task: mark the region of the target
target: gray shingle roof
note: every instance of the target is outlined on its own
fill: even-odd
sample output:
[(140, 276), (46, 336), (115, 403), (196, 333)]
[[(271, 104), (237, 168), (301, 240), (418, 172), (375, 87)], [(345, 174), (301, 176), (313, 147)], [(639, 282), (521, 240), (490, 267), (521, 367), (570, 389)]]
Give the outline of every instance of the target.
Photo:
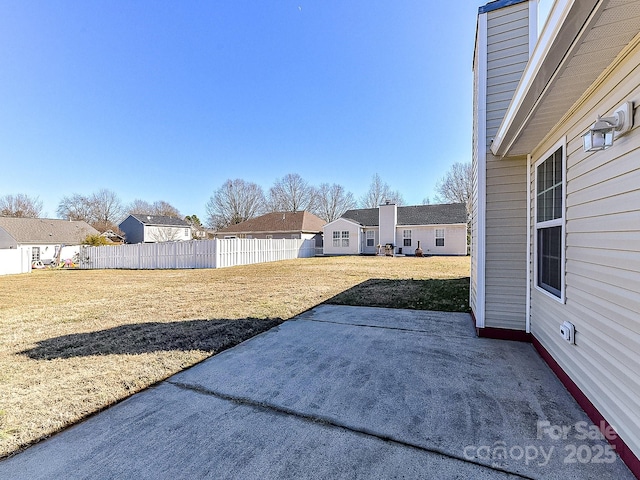
[(179, 227), (188, 227), (190, 226), (185, 220), (175, 217), (156, 215), (134, 214), (130, 215), (135, 218), (142, 223), (146, 225), (178, 226)]
[(84, 239), (89, 235), (96, 235), (100, 233), (84, 221), (72, 221), (57, 219), (23, 218), (7, 217), (0, 217), (0, 228), (4, 229), (18, 244), (55, 244), (76, 245), (81, 244)]
[[(401, 206), (397, 208), (398, 218), (398, 225), (423, 225), (446, 224), (458, 224), (467, 222), (466, 206), (462, 203), (454, 203), (452, 204), (424, 205), (408, 206)], [(365, 226), (379, 226), (379, 219), (378, 208), (369, 208), (367, 209), (360, 209), (348, 210), (342, 217), (352, 220)]]
[(344, 218), (349, 219), (361, 224), (361, 225), (376, 226), (379, 224), (379, 213), (378, 208), (369, 208), (365, 209), (355, 209), (346, 211), (341, 217)]

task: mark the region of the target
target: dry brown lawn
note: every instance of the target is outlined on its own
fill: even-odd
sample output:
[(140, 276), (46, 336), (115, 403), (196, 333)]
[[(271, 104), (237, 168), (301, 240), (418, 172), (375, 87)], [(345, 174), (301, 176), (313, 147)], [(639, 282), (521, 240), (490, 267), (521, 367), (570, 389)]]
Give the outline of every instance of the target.
[[(74, 270), (35, 271), (30, 274), (0, 277), (0, 457), (6, 456), (173, 374), (323, 302), (335, 297), (336, 303), (367, 304), (367, 296), (376, 297), (371, 285), (379, 282), (388, 296), (393, 284), (382, 280), (402, 280), (397, 287), (410, 280), (453, 279), (469, 276), (469, 257), (394, 258), (390, 257), (334, 257), (303, 259), (222, 269), (137, 271), (111, 270), (84, 271)], [(341, 292), (358, 292), (353, 286), (368, 286), (348, 301), (339, 301)]]

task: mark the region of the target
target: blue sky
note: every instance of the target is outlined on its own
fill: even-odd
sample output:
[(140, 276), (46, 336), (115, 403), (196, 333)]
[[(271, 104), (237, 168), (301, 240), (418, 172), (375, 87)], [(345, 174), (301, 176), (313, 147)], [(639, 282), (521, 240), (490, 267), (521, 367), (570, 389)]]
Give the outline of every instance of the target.
[(183, 213), (206, 218), (205, 205), (212, 194), (226, 179), (241, 178), (261, 184), (266, 192), (276, 178), (296, 172), (311, 183), (339, 183), (359, 197), (364, 194), (374, 173), (403, 194), (407, 204), (419, 204), (425, 196), (434, 197), (434, 184), (454, 162), (471, 160), (472, 61), (477, 9), (485, 1), (255, 0), (160, 2), (143, 1), (29, 2), (14, 0), (0, 3), (0, 195), (24, 193), (41, 198), (46, 216), (53, 217), (61, 197), (75, 193), (90, 194), (104, 187), (117, 193), (124, 204), (136, 199), (168, 201)]

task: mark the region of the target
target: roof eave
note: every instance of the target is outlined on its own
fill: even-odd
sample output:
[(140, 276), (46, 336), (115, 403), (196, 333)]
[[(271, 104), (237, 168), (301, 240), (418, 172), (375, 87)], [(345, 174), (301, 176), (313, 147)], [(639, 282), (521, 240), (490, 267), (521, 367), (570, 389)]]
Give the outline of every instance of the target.
[(599, 0), (595, 6), (589, 2), (581, 2), (573, 0), (557, 0), (551, 11), (528, 63), (526, 67), (502, 122), (491, 144), (491, 151), (495, 156), (504, 157), (509, 155), (525, 125), (544, 96), (560, 67), (566, 59), (580, 32), (594, 11), (601, 9), (603, 0)]

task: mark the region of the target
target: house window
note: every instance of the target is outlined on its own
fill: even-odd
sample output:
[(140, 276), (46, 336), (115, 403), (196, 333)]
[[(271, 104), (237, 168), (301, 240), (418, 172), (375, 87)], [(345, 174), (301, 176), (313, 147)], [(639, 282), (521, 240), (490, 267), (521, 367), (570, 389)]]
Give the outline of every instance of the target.
[(40, 247), (32, 247), (32, 262), (39, 261), (40, 259)]
[(444, 247), (445, 245), (445, 229), (436, 229), (435, 232), (435, 246), (438, 247)]
[(562, 298), (564, 254), (563, 244), (564, 232), (564, 147), (561, 146), (551, 154), (536, 164), (536, 212), (535, 216), (536, 240), (536, 278), (537, 286), (555, 297)]
[(189, 228), (185, 228), (184, 231), (184, 235), (187, 237), (191, 236), (190, 235), (190, 230)]
[(372, 247), (374, 246), (375, 236), (375, 231), (371, 230), (368, 230), (366, 233), (366, 243), (367, 247)]
[(338, 231), (333, 231), (333, 247), (340, 247), (340, 232)]
[(273, 235), (266, 235), (265, 238), (268, 239), (273, 239)]
[(342, 231), (342, 247), (349, 247), (349, 231)]
[(403, 246), (406, 247), (410, 247), (411, 245), (411, 230), (403, 230)]

